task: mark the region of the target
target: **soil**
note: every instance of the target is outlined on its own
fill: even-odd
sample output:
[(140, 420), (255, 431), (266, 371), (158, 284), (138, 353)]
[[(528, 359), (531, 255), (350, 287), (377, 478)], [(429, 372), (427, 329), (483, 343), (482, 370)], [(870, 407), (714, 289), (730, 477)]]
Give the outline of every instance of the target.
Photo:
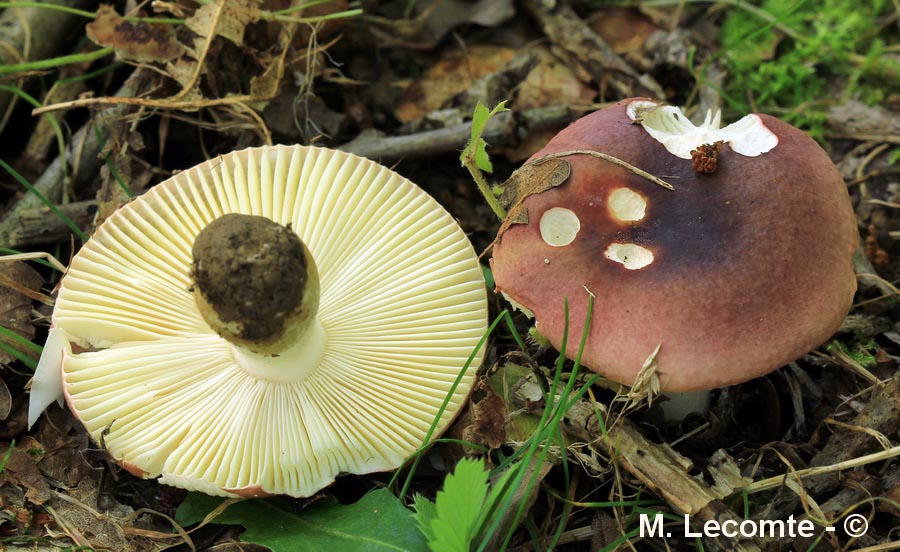
[(195, 292), (202, 295), (204, 303), (214, 311), (215, 315), (206, 317), (208, 322), (215, 320), (214, 328), (227, 339), (232, 334), (243, 341), (266, 342), (276, 340), (284, 333), (285, 325), (293, 321), (302, 308), (309, 273), (305, 247), (299, 237), (291, 230), (264, 217), (238, 214), (226, 214), (214, 220), (199, 233), (193, 245)]

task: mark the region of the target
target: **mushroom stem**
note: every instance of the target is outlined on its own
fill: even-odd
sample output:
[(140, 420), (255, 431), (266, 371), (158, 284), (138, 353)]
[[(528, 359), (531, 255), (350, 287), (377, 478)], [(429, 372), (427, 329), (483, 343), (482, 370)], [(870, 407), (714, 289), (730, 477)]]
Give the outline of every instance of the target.
[(660, 403), (665, 421), (680, 421), (685, 419), (690, 413), (696, 413), (705, 416), (709, 409), (710, 399), (710, 390), (700, 390), (702, 391), (680, 392), (669, 392), (665, 394), (667, 400)]
[(263, 217), (238, 214), (228, 214), (215, 219), (199, 233), (192, 247), (195, 297), (202, 317), (221, 337), (254, 353), (262, 355), (277, 355), (307, 340), (308, 334), (317, 332), (316, 316), (319, 300), (319, 281), (315, 263), (307, 247), (291, 229)]

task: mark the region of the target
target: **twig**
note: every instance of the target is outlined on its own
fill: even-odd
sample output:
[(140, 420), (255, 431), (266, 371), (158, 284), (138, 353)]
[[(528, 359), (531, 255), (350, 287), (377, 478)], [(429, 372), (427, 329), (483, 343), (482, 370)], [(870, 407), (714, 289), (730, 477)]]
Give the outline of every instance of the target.
[(867, 142), (887, 142), (895, 144), (900, 144), (900, 135), (891, 133), (880, 134), (878, 133), (836, 133), (826, 132), (824, 137), (831, 139), (843, 139)]
[[(403, 136), (386, 137), (375, 133), (362, 134), (352, 141), (339, 146), (338, 149), (383, 162), (419, 158), (458, 152), (464, 147), (471, 136), (471, 122), (450, 127)], [(551, 106), (530, 111), (515, 117), (511, 112), (499, 113), (488, 124), (482, 137), (493, 146), (515, 146), (523, 136), (533, 129), (562, 125), (572, 121), (572, 115), (565, 106)]]
[(272, 99), (267, 97), (257, 97), (250, 95), (236, 95), (223, 98), (219, 98), (179, 102), (172, 98), (152, 99), (116, 96), (112, 97), (84, 98), (49, 105), (32, 111), (32, 115), (37, 115), (51, 111), (98, 105), (126, 105), (155, 108), (173, 109), (187, 111), (194, 111), (205, 108), (254, 101), (260, 101)]
[[(10, 233), (7, 243), (13, 248), (26, 248), (66, 240), (71, 232), (62, 220), (47, 208), (38, 207), (33, 209), (26, 209), (21, 211), (18, 218), (19, 226)], [(74, 221), (79, 228), (85, 228), (90, 225), (98, 209), (98, 203), (94, 200), (87, 200), (61, 205), (57, 208)]]
[(818, 475), (833, 473), (863, 466), (873, 463), (900, 457), (900, 446), (895, 446), (889, 449), (825, 466), (819, 466), (792, 471), (779, 476), (775, 476), (754, 482), (736, 490), (750, 493), (754, 493), (781, 487), (787, 478), (796, 478), (797, 480)]
[(8, 254), (0, 256), (0, 262), (12, 262), (29, 260), (42, 259), (44, 260), (59, 272), (65, 272), (66, 268), (62, 263), (51, 254), (46, 252), (30, 252), (28, 253), (24, 253)]
[(671, 184), (618, 158), (601, 152), (590, 150), (573, 150), (569, 151), (559, 152), (546, 155), (534, 161), (536, 165), (546, 160), (560, 158), (572, 155), (588, 155), (594, 157), (599, 158), (622, 167), (670, 191), (676, 190)]

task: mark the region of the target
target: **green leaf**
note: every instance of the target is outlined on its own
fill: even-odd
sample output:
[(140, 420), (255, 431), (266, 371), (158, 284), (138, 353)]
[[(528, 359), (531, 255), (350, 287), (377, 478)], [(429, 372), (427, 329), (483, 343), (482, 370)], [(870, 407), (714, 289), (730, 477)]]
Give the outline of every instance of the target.
[[(274, 552), (383, 552), (417, 552), (425, 549), (425, 541), (417, 527), (412, 513), (386, 488), (369, 492), (355, 504), (341, 505), (334, 500), (322, 501), (299, 512), (289, 499), (279, 498), (241, 501), (226, 508), (224, 512), (212, 521), (218, 524), (241, 525), (247, 529), (241, 536), (242, 542), (254, 543), (269, 547)], [(197, 523), (220, 504), (224, 499), (191, 492), (178, 509), (176, 519), (182, 526)]]
[(414, 495), (414, 505), (415, 512), (414, 517), (419, 528), (425, 536), (426, 540), (430, 541), (434, 541), (434, 534), (431, 528), (431, 522), (438, 516), (435, 508), (435, 504), (420, 494)]
[(487, 124), (493, 116), (504, 111), (509, 111), (505, 107), (505, 101), (498, 104), (491, 110), (479, 102), (475, 108), (472, 119), (472, 129), (471, 138), (461, 155), (461, 162), (465, 166), (468, 160), (474, 160), (478, 168), (485, 172), (491, 173), (493, 169), (492, 164), (486, 151), (486, 143), (482, 136)]
[(445, 479), (443, 490), (438, 492), (434, 506), (435, 517), (431, 521), (431, 533), (433, 537), (427, 543), (433, 552), (468, 552), (470, 543), (474, 536), (478, 521), (488, 490), (488, 473), (484, 468), (483, 462), (479, 460), (463, 459), (457, 465), (453, 473)]

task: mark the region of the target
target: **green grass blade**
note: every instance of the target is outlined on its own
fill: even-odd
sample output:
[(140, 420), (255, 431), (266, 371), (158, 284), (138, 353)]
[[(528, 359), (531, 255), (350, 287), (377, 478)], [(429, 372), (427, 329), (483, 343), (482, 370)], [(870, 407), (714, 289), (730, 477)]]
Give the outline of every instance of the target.
[(107, 47), (86, 53), (82, 53), (26, 62), (10, 65), (0, 65), (0, 75), (10, 74), (31, 71), (35, 71), (51, 69), (67, 65), (84, 63), (93, 61), (101, 58), (113, 53), (113, 47)]
[(7, 464), (11, 456), (15, 446), (15, 441), (13, 438), (10, 443), (9, 447), (3, 458), (0, 462), (0, 475), (4, 471)]
[(21, 344), (27, 348), (39, 354), (43, 351), (42, 347), (32, 342), (15, 332), (3, 326), (0, 326), (0, 335), (8, 338)]
[(0, 342), (0, 350), (8, 354), (15, 359), (21, 362), (32, 371), (36, 370), (37, 364), (35, 360), (18, 349), (4, 342)]

